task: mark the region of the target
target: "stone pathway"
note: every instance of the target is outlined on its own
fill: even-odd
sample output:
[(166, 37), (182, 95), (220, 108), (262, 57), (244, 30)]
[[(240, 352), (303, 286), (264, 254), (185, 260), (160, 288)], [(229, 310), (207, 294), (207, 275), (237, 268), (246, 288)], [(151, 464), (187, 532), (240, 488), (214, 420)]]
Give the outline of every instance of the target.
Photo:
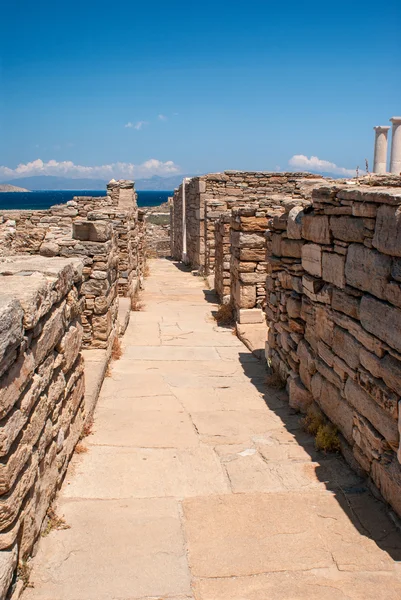
[(307, 600), (400, 600), (401, 579), (398, 561), (401, 556), (401, 538), (381, 502), (375, 500), (361, 480), (349, 470), (341, 458), (316, 453), (312, 438), (302, 431), (299, 416), (291, 413), (282, 393), (265, 387), (266, 371), (229, 330), (217, 327), (211, 316), (211, 292), (204, 292), (204, 282), (167, 260), (153, 261), (143, 297), (146, 310), (134, 313), (123, 340), (124, 356), (112, 366), (112, 376), (105, 380), (95, 416), (94, 434), (85, 439), (89, 451), (75, 456), (58, 499), (58, 515), (63, 515), (71, 529), (53, 531), (40, 542), (31, 578), (34, 588), (25, 591), (23, 600)]

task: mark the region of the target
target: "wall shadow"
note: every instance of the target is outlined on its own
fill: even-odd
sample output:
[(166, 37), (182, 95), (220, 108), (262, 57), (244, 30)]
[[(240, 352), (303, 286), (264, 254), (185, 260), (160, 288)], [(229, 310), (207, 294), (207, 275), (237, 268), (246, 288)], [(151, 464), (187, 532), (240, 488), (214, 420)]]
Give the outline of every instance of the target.
[(239, 351), (239, 360), (245, 374), (257, 390), (262, 394), (267, 407), (280, 418), (287, 431), (293, 437), (293, 441), (303, 448), (314, 464), (316, 478), (325, 485), (326, 489), (331, 492), (342, 509), (359, 533), (372, 540), (395, 561), (401, 561), (401, 530), (399, 526), (399, 521), (387, 504), (379, 496), (379, 491), (376, 498), (372, 493), (368, 479), (357, 474), (347, 463), (341, 454), (326, 454), (315, 449), (314, 438), (303, 429), (302, 422), (303, 415), (295, 412), (289, 405), (287, 393), (283, 390), (278, 390), (267, 386), (266, 381), (268, 373), (267, 365), (254, 357), (249, 353)]

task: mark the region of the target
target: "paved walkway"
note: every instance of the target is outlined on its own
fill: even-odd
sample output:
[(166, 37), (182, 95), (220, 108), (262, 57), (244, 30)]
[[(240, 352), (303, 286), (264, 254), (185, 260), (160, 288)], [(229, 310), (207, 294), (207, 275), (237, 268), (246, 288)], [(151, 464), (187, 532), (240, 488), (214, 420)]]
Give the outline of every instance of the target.
[(125, 336), (123, 357), (113, 364), (112, 376), (105, 381), (95, 417), (95, 433), (87, 438), (88, 452), (75, 456), (59, 497), (58, 512), (70, 526), (69, 530), (53, 531), (41, 541), (31, 577), (35, 587), (24, 592), (24, 600), (350, 600), (401, 600), (401, 578), (396, 559), (400, 559), (401, 541), (383, 505), (371, 496), (364, 485), (339, 458), (315, 453), (313, 440), (301, 430), (298, 416), (291, 413), (281, 393), (265, 388), (265, 370), (229, 330), (218, 328), (211, 317), (210, 293), (203, 293), (203, 282), (165, 259), (151, 262), (151, 277), (146, 281), (145, 311), (134, 313)]

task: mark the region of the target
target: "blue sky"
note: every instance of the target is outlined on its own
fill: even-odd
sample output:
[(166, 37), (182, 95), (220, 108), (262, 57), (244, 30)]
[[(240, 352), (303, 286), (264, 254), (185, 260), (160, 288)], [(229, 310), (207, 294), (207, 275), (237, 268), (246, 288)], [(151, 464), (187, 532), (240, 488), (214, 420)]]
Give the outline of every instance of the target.
[(199, 173), (229, 169), (265, 170), (288, 169), (293, 155), (313, 156), (346, 169), (364, 166), (365, 157), (372, 163), (373, 126), (388, 124), (389, 117), (401, 114), (401, 2), (390, 0), (380, 3), (364, 0), (328, 2), (214, 1), (138, 2), (134, 0), (93, 0), (60, 2), (15, 0), (2, 4), (2, 36), (0, 40), (0, 179), (44, 173), (84, 176), (145, 176), (154, 174)]

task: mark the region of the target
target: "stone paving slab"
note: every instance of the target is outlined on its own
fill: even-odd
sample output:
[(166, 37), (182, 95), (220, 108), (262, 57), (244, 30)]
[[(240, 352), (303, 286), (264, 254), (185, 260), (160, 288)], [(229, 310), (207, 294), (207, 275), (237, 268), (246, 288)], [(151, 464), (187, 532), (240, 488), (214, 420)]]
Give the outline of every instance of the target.
[(126, 399), (115, 407), (102, 405), (98, 407), (96, 419), (96, 429), (94, 435), (89, 438), (90, 445), (100, 445), (157, 448), (187, 448), (199, 445), (199, 439), (191, 419), (188, 414), (184, 412), (161, 410), (136, 410)]
[(331, 494), (274, 494), (237, 494), (187, 499), (183, 502), (185, 525), (189, 551), (189, 562), (192, 574), (198, 577), (226, 577), (285, 571), (305, 571), (311, 568), (336, 567), (342, 571), (389, 571), (394, 569), (393, 560), (370, 539), (360, 535)]
[(75, 460), (73, 472), (67, 479), (62, 495), (67, 498), (110, 498), (182, 497), (223, 493), (229, 490), (228, 480), (217, 456), (211, 448), (206, 447), (190, 448), (183, 450), (153, 448), (129, 448), (109, 446), (98, 446), (92, 445), (87, 454)]
[(185, 546), (177, 502), (170, 499), (151, 499), (141, 500), (126, 499), (109, 501), (101, 500), (93, 501), (83, 500), (74, 502), (62, 501), (59, 508), (71, 529), (53, 532), (41, 545), (36, 560), (37, 567), (34, 575), (35, 589), (25, 591), (24, 600), (101, 600), (124, 599), (190, 594), (190, 577), (185, 554)]
[(197, 600), (398, 600), (401, 596), (401, 580), (394, 580), (393, 574), (383, 573), (343, 573), (334, 568), (329, 569), (317, 569), (303, 573), (297, 572), (270, 573), (248, 577), (241, 577), (217, 579), (197, 579), (193, 584)]
[(199, 361), (219, 359), (219, 356), (214, 347), (184, 347), (148, 346), (128, 346), (125, 351), (125, 359), (130, 360), (146, 360), (151, 361), (155, 360), (178, 361)]

